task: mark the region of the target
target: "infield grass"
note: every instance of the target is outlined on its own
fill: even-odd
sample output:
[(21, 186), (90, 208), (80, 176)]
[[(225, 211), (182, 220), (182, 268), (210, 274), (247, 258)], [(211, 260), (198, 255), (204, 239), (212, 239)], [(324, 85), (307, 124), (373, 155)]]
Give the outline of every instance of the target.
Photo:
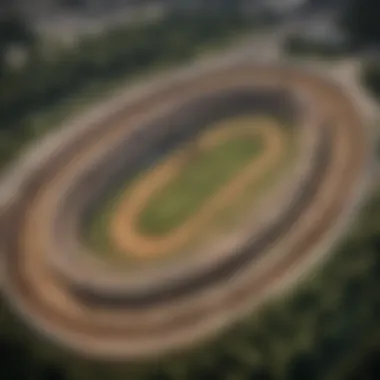
[(143, 234), (154, 235), (166, 234), (172, 229), (186, 221), (190, 215), (209, 199), (223, 184), (227, 182), (243, 167), (260, 154), (262, 147), (260, 137), (254, 138), (245, 138), (241, 137), (231, 139), (209, 150), (200, 153), (188, 161), (179, 175), (161, 190), (156, 193), (149, 201), (136, 222), (138, 230)]

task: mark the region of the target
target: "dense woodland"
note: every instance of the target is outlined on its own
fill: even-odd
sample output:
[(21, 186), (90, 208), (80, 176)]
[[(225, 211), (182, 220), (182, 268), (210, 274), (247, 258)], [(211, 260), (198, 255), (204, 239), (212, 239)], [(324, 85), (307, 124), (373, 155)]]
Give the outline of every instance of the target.
[[(312, 278), (307, 279), (295, 293), (266, 306), (262, 313), (230, 331), (216, 341), (187, 353), (162, 361), (142, 365), (93, 363), (66, 353), (34, 335), (13, 316), (3, 300), (0, 305), (0, 378), (7, 380), (29, 379), (34, 380), (100, 380), (107, 379), (192, 380), (197, 379), (264, 380), (279, 379), (300, 380), (327, 379), (368, 380), (380, 378), (379, 366), (380, 358), (380, 192), (376, 191), (363, 212), (361, 218), (337, 249), (337, 253), (323, 265)], [(28, 141), (46, 130), (46, 125), (39, 128), (33, 116), (61, 107), (66, 98), (83, 92), (94, 82), (106, 83), (122, 77), (127, 78), (159, 65), (189, 59), (203, 47), (251, 27), (251, 23), (237, 12), (226, 15), (181, 16), (169, 17), (158, 24), (149, 24), (132, 29), (119, 27), (99, 37), (82, 39), (76, 47), (61, 48), (51, 56), (40, 50), (33, 34), (21, 20), (2, 21), (0, 30), (7, 30), (6, 35), (0, 31), (0, 57), (1, 61), (0, 92), (0, 161), (5, 164)], [(380, 43), (380, 32), (376, 10), (380, 5), (377, 0), (354, 0), (344, 18), (344, 24), (361, 45)], [(22, 42), (30, 51), (26, 67), (17, 70), (8, 66), (3, 55), (11, 41)], [(380, 68), (373, 61), (370, 66), (364, 65), (363, 82), (380, 95)]]
[(353, 40), (359, 46), (378, 46), (380, 39), (380, 25), (378, 21), (378, 16), (380, 12), (380, 3), (375, 0), (345, 0), (346, 4), (346, 9), (341, 18), (341, 25), (350, 33)]

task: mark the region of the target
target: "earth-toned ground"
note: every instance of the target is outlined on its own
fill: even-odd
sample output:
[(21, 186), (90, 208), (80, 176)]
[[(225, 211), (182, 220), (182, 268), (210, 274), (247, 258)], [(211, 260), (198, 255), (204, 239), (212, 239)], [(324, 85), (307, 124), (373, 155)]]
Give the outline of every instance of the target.
[[(221, 152), (225, 157), (227, 162), (223, 162), (223, 156), (213, 162), (209, 169), (206, 164), (206, 156), (193, 173), (185, 167), (192, 158), (186, 149), (180, 150), (137, 181), (122, 201), (111, 224), (111, 235), (116, 246), (119, 251), (132, 252), (136, 255), (143, 257), (164, 254), (178, 249), (194, 236), (197, 231), (204, 229), (219, 209), (225, 207), (240, 195), (248, 184), (258, 180), (275, 166), (280, 160), (285, 139), (279, 127), (270, 120), (253, 120), (249, 118), (235, 121), (239, 124), (232, 127), (222, 125), (198, 138), (195, 143), (200, 151), (194, 154), (199, 155), (227, 142), (232, 143), (236, 137), (244, 138), (237, 147), (241, 149), (236, 153), (242, 153), (243, 143), (248, 141), (255, 151), (257, 148), (254, 139), (259, 137), (263, 146), (260, 156), (251, 158), (251, 162), (245, 164), (232, 179), (213, 191), (208, 189), (207, 180), (215, 181), (213, 177), (218, 167), (222, 175), (228, 173), (228, 159), (233, 160), (233, 154), (227, 156), (226, 146)], [(189, 207), (190, 216), (185, 220), (175, 220), (176, 224), (168, 233), (153, 236), (142, 233), (137, 224), (141, 213), (144, 214), (144, 208), (153, 207), (153, 211), (147, 210), (152, 216), (158, 219), (154, 224), (156, 229), (166, 227), (165, 217), (160, 219), (160, 214), (171, 211), (165, 203), (163, 197), (170, 198), (174, 203), (172, 212), (184, 207)], [(178, 185), (179, 180), (174, 177), (181, 175), (187, 179), (191, 174), (196, 182), (203, 174), (204, 180), (191, 189), (186, 183), (179, 189), (168, 189), (169, 194), (161, 195), (152, 206), (146, 205), (155, 194), (164, 191), (166, 187)], [(207, 201), (199, 202), (193, 200), (200, 193), (209, 192)], [(156, 209), (161, 206), (165, 207), (163, 211)], [(202, 165), (207, 171), (202, 173)]]
[[(247, 315), (294, 271), (330, 247), (362, 195), (370, 153), (370, 147), (359, 110), (341, 88), (332, 82), (297, 68), (260, 66), (248, 61), (172, 83), (128, 104), (120, 111), (100, 120), (70, 141), (64, 143), (33, 172), (29, 174), (17, 198), (11, 197), (2, 217), (1, 231), (6, 253), (4, 290), (16, 309), (30, 324), (59, 342), (87, 355), (117, 358), (138, 358), (161, 354), (202, 341)], [(244, 164), (235, 166), (212, 190), (207, 198), (200, 195), (191, 210), (186, 210), (166, 227), (148, 214), (166, 204), (175, 183), (197, 159), (239, 140), (243, 136), (249, 141), (258, 138), (260, 149), (255, 146), (245, 157)], [(142, 261), (133, 271), (110, 264), (87, 244), (83, 233), (101, 203), (107, 203), (108, 194), (123, 185), (106, 227), (115, 249)], [(236, 210), (234, 201), (242, 210), (229, 232), (218, 233), (211, 221)], [(287, 159), (286, 126), (291, 126), (295, 160), (283, 171), (273, 170)], [(284, 120), (284, 128), (271, 123), (238, 118), (246, 113), (271, 116), (276, 120)], [(259, 180), (272, 170), (276, 174), (259, 197), (255, 193)], [(148, 259), (170, 252), (182, 251), (170, 260), (157, 262)], [(209, 234), (209, 227), (213, 238), (192, 246), (198, 235)], [(232, 127), (223, 126), (223, 120), (241, 120)], [(177, 149), (190, 140), (192, 149)], [(216, 125), (214, 129), (203, 131), (205, 125)]]

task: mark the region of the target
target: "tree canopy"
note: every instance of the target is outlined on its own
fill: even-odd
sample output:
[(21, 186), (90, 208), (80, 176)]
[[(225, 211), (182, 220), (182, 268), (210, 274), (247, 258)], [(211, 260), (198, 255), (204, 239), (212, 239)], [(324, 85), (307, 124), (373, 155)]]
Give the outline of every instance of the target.
[(15, 44), (19, 44), (23, 45), (28, 48), (31, 48), (34, 44), (36, 39), (34, 34), (32, 30), (23, 18), (19, 15), (15, 13), (5, 13), (0, 19), (0, 76), (3, 70), (5, 63), (6, 55), (8, 48)]
[(349, 32), (353, 39), (360, 43), (371, 44), (380, 42), (380, 24), (379, 20), (380, 14), (380, 2), (377, 0), (348, 0), (347, 3), (342, 20), (343, 27)]

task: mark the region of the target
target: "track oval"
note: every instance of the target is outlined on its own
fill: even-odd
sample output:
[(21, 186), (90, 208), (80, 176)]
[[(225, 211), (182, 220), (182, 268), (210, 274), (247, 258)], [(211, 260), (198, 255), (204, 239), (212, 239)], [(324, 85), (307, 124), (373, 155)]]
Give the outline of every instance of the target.
[[(7, 255), (6, 261), (7, 269), (6, 290), (18, 308), (29, 321), (60, 341), (84, 353), (100, 356), (143, 357), (182, 347), (209, 336), (243, 315), (276, 283), (282, 279), (290, 268), (306, 259), (352, 205), (352, 197), (367, 161), (367, 145), (359, 114), (341, 90), (333, 84), (299, 71), (282, 68), (269, 69), (252, 65), (241, 65), (203, 76), (174, 88), (170, 87), (130, 107), (122, 114), (113, 116), (107, 129), (98, 127), (72, 145), (65, 147), (30, 180), (21, 197), (10, 209), (5, 232)], [(163, 137), (166, 128), (148, 128), (150, 118), (163, 116), (179, 102), (196, 97), (200, 94), (236, 88), (243, 85), (255, 88), (286, 89), (292, 93), (305, 93), (312, 112), (302, 118), (304, 148), (301, 162), (279, 189), (271, 194), (262, 212), (267, 218), (261, 227), (251, 223), (225, 250), (216, 249), (207, 253), (206, 258), (201, 255), (124, 277), (92, 260), (78, 240), (78, 232), (83, 216), (116, 172), (125, 169), (126, 161), (120, 153), (127, 142), (131, 148), (144, 139), (147, 131), (154, 131), (153, 139)], [(77, 160), (75, 169), (61, 182), (70, 159)], [(136, 147), (130, 151), (133, 163), (139, 153)], [(37, 207), (40, 198), (46, 203), (44, 208)], [(61, 192), (48, 190), (52, 183)], [(94, 175), (103, 171), (109, 175)], [(32, 223), (37, 216), (40, 223)]]

